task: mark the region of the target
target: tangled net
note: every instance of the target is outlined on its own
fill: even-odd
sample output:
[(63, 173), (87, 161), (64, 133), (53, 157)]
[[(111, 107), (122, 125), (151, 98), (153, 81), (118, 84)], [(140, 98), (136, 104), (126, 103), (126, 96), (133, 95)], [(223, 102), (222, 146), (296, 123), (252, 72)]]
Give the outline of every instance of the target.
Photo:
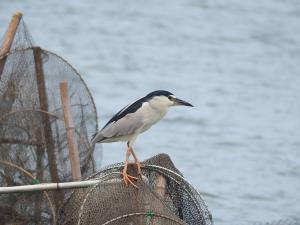
[(205, 203), (198, 192), (185, 180), (167, 155), (161, 154), (142, 162), (142, 179), (137, 180), (138, 190), (132, 186), (126, 187), (122, 180), (120, 173), (124, 164), (118, 164), (112, 165), (89, 177), (89, 179), (98, 179), (99, 183), (89, 188), (74, 191), (59, 214), (58, 225), (64, 225), (76, 224), (81, 225), (90, 224), (105, 225), (122, 225), (126, 224), (139, 225), (144, 224), (149, 225), (160, 224), (173, 225), (177, 224), (192, 225), (208, 225), (212, 224), (212, 217)]
[[(0, 55), (0, 186), (13, 186), (47, 182), (63, 182), (72, 180), (66, 134), (67, 132), (64, 122), (59, 87), (60, 82), (67, 81), (69, 92), (72, 118), (75, 122), (74, 127), (79, 154), (82, 176), (86, 177), (95, 172), (95, 168), (92, 149), (89, 144), (89, 138), (98, 130), (96, 108), (89, 90), (79, 74), (67, 61), (55, 54), (35, 46), (23, 20), (19, 23), (9, 52)], [(11, 221), (25, 220), (27, 224), (45, 223), (50, 224), (54, 219), (56, 212), (66, 197), (64, 192), (50, 193), (45, 192), (40, 194), (22, 194), (0, 195), (0, 224), (5, 224)]]

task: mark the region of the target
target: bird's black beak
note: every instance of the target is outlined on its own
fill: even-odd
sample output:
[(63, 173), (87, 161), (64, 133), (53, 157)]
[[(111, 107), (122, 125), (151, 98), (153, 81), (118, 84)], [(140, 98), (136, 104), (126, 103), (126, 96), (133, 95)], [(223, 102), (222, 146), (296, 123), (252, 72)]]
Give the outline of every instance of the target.
[(173, 101), (174, 101), (174, 105), (180, 105), (194, 107), (193, 105), (183, 100), (176, 98), (174, 98)]

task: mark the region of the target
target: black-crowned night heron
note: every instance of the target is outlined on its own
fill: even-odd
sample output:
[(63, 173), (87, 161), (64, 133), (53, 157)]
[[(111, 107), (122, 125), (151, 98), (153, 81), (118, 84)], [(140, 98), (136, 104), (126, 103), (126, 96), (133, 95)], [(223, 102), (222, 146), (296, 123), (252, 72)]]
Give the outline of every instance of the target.
[(91, 141), (91, 143), (93, 146), (97, 143), (106, 143), (123, 141), (127, 141), (128, 148), (126, 153), (125, 164), (122, 174), (123, 176), (123, 180), (127, 186), (128, 182), (135, 186), (131, 179), (138, 179), (135, 177), (131, 176), (127, 173), (128, 161), (131, 154), (134, 159), (138, 169), (138, 173), (141, 174), (141, 167), (140, 163), (135, 154), (132, 148), (134, 142), (138, 135), (143, 132), (147, 130), (154, 124), (163, 118), (167, 112), (170, 107), (175, 106), (181, 105), (186, 106), (194, 106), (189, 103), (184, 101), (177, 98), (171, 93), (167, 91), (162, 90), (158, 90), (150, 93), (147, 95), (128, 105), (121, 110), (109, 120), (107, 124), (97, 133), (94, 136)]

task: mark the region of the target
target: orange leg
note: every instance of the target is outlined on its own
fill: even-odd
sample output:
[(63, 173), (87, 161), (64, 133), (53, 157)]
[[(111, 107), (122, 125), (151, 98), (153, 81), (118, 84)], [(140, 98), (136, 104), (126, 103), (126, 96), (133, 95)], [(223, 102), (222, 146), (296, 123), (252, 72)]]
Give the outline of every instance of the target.
[(135, 163), (137, 166), (139, 176), (141, 173), (141, 164), (137, 157), (136, 156), (132, 148), (129, 148), (131, 153), (135, 160)]
[(127, 173), (128, 166), (129, 162), (128, 163), (129, 158), (132, 153), (132, 152), (131, 148), (128, 148), (126, 154), (125, 163), (124, 168), (122, 172), (123, 180), (126, 185), (130, 184), (129, 183), (133, 185), (134, 187), (139, 188), (133, 183), (134, 182), (130, 179), (137, 180), (137, 177), (132, 176)]

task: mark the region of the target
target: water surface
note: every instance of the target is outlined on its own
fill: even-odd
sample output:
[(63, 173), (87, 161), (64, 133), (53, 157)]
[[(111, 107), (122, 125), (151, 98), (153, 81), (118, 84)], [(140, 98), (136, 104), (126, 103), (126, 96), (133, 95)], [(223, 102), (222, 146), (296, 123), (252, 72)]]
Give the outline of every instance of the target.
[[(215, 219), (215, 224), (244, 224), (262, 221), (262, 222), (300, 215), (300, 150), (300, 67), (300, 2), (296, 0), (282, 1), (274, 0), (252, 1), (228, 0), (158, 0), (98, 1), (94, 0), (82, 1), (68, 1), (0, 0), (0, 32), (3, 33), (10, 19), (11, 13), (18, 9), (22, 11), (36, 43), (64, 57), (80, 71), (90, 88), (95, 100), (102, 125), (115, 113), (129, 102), (153, 90), (165, 89), (194, 104), (194, 108), (175, 107), (167, 115), (165, 119), (137, 139), (135, 149), (141, 160), (148, 158), (160, 152), (168, 153), (189, 181), (202, 192)], [(123, 161), (126, 147), (124, 143), (104, 144), (102, 165)]]

